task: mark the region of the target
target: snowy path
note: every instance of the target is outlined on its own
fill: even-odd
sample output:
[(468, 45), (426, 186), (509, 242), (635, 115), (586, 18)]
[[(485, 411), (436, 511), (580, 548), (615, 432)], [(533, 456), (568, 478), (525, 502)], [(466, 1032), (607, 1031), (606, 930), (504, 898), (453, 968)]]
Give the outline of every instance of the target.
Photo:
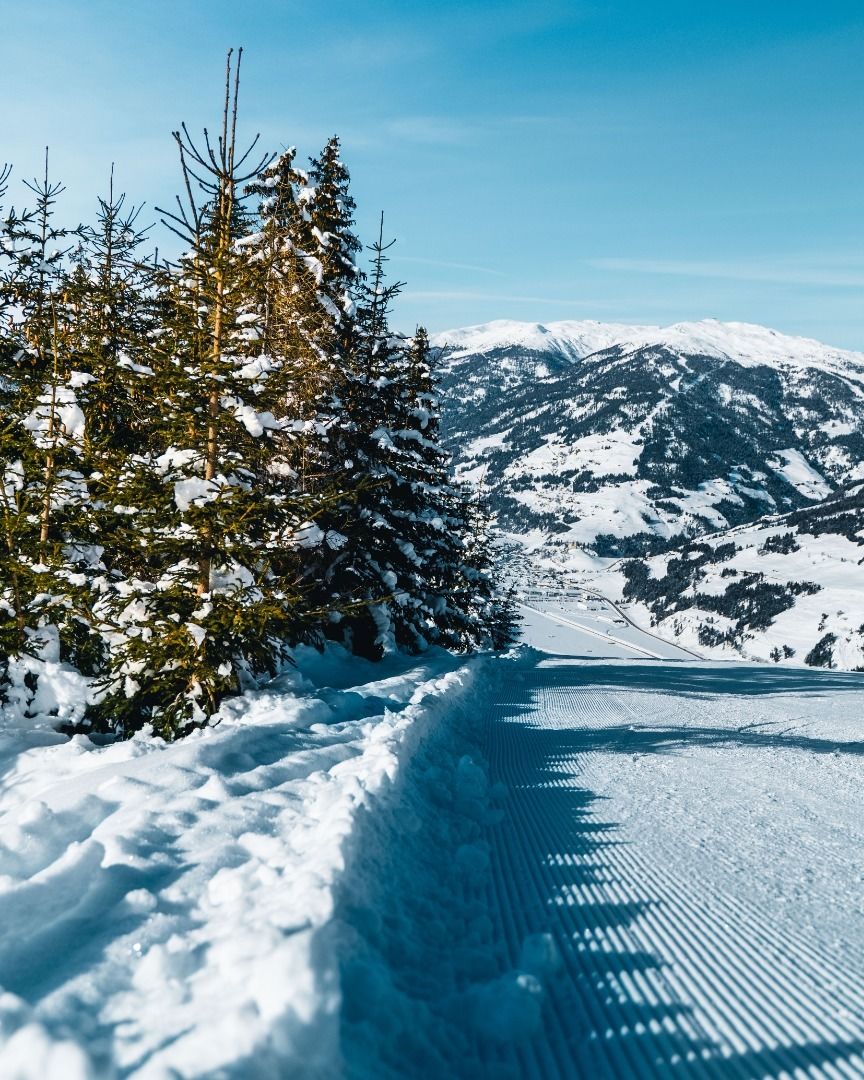
[(583, 594), (531, 599), (523, 615), (527, 648), (507, 657), (461, 658), (438, 652), (371, 665), (336, 650), (299, 652), (300, 669), (224, 705), (221, 723), (169, 746), (146, 736), (107, 745), (56, 734), (49, 714), (0, 727), (0, 1072), (1, 1080), (307, 1080), (703, 1077), (724, 1080), (864, 1077), (864, 795), (864, 675), (702, 660), (631, 625), (603, 598)]
[(621, 620), (613, 605), (584, 597), (534, 598), (523, 610), (526, 654), (488, 662), (475, 694), (435, 729), (406, 769), (402, 797), (390, 815), (377, 815), (363, 844), (376, 854), (363, 879), (354, 878), (337, 908), (344, 919), (342, 1049), (348, 1080), (391, 1078), (708, 1078), (718, 1080), (864, 1077), (864, 900), (862, 896), (864, 677), (787, 667), (703, 662)]
[[(622, 640), (623, 627), (566, 612), (527, 612), (525, 639), (541, 651), (487, 703), (483, 747), (492, 780), (504, 781), (510, 792), (504, 822), (489, 831), (492, 873), (490, 906), (513, 967), (529, 942), (552, 938), (561, 964), (557, 974), (546, 964), (543, 1024), (533, 1038), (515, 1050), (524, 1076), (864, 1077), (864, 928), (861, 857), (864, 839), (860, 772), (864, 750), (864, 677), (732, 664), (622, 662), (657, 647), (656, 638)], [(588, 664), (583, 658), (599, 655), (612, 659)], [(595, 635), (615, 629), (603, 646)]]

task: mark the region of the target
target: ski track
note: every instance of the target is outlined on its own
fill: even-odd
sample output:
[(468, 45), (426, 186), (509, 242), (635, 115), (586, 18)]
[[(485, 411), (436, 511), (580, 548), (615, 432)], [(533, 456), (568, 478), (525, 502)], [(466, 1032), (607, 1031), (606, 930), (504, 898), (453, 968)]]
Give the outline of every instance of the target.
[(681, 728), (684, 717), (700, 717), (707, 703), (671, 695), (634, 693), (591, 683), (591, 665), (558, 658), (521, 671), (522, 683), (510, 679), (485, 709), (482, 748), (493, 780), (502, 780), (510, 791), (506, 821), (489, 832), (492, 872), (488, 901), (511, 964), (517, 966), (521, 944), (530, 934), (550, 933), (561, 957), (562, 971), (547, 981), (543, 1030), (518, 1050), (520, 1072), (527, 1077), (708, 1077), (847, 1078), (864, 1076), (864, 962), (856, 945), (841, 958), (793, 931), (769, 911), (685, 872), (687, 861), (679, 850), (662, 862), (647, 856), (636, 835), (624, 835), (609, 818), (615, 813), (589, 790), (598, 750), (579, 747), (580, 735), (607, 729), (614, 735), (635, 720), (645, 723), (645, 707), (649, 705), (651, 727)]
[[(857, 855), (864, 847), (864, 819), (860, 812), (860, 718), (864, 711), (864, 677), (762, 665), (702, 662), (662, 639), (621, 628), (609, 603), (596, 596), (588, 608), (561, 598), (523, 607), (527, 650), (508, 659), (488, 659), (480, 693), (450, 713), (411, 760), (400, 801), (368, 822), (379, 858), (354, 877), (342, 900), (346, 995), (342, 1023), (342, 1056), (351, 1080), (463, 1077), (617, 1080), (847, 1080), (864, 1076), (864, 917)], [(465, 852), (489, 855), (466, 874)]]

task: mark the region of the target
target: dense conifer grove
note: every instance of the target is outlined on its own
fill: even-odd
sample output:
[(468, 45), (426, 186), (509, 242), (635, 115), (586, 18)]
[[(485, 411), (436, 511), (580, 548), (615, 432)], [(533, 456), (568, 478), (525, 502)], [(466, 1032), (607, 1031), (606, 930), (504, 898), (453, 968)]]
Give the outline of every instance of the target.
[[(148, 251), (138, 212), (109, 184), (94, 224), (70, 229), (56, 223), (63, 187), (49, 176), (28, 183), (27, 209), (5, 205), (0, 216), (0, 695), (36, 693), (45, 663), (63, 663), (93, 680), (88, 728), (127, 735), (146, 726), (169, 739), (209, 721), (223, 700), (280, 671), (294, 645), (335, 640), (374, 660), (395, 649), (500, 647), (510, 641), (513, 602), (495, 586), (490, 519), (478, 498), (454, 483), (439, 437), (432, 349), (422, 328), (408, 339), (390, 329), (390, 306), (401, 285), (386, 282), (388, 245), (378, 236), (365, 269), (339, 140), (333, 137), (305, 171), (292, 150), (273, 157), (236, 143), (238, 64), (229, 56), (221, 130), (194, 140), (184, 126), (176, 133), (182, 197), (160, 216), (180, 239), (181, 256), (169, 262)], [(0, 204), (10, 192), (10, 169), (0, 170)]]

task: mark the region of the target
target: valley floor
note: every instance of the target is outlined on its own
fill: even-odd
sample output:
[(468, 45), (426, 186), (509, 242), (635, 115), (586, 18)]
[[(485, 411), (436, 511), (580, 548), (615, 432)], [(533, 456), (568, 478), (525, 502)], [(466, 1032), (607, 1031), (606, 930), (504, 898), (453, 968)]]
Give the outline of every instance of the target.
[(103, 748), (80, 736), (70, 743), (42, 728), (0, 732), (0, 1075), (9, 1080), (240, 1078), (611, 1077), (807, 1078), (864, 1076), (864, 794), (864, 676), (698, 659), (629, 625), (608, 603), (533, 596), (523, 610), (525, 646), (508, 657), (464, 661), (442, 654), (375, 667), (339, 654), (302, 656), (299, 674), (233, 703), (218, 726), (171, 747), (146, 738)]

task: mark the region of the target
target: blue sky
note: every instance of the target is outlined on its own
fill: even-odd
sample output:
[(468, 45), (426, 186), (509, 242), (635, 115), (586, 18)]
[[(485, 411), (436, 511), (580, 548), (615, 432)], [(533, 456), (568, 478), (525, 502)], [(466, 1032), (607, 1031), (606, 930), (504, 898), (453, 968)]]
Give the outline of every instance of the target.
[(114, 160), (119, 181), (133, 199), (164, 204), (179, 188), (171, 130), (185, 119), (193, 131), (217, 120), (224, 53), (229, 44), (245, 46), (241, 126), (275, 149), (294, 143), (305, 157), (335, 131), (342, 136), (366, 240), (383, 208), (387, 233), (398, 238), (392, 272), (408, 283), (396, 313), (402, 329), (421, 321), (434, 330), (497, 318), (548, 320), (576, 318), (664, 323), (706, 317), (752, 321), (864, 350), (864, 7), (859, 3), (803, 0), (656, 0), (418, 3), (407, 0), (256, 0), (246, 5), (220, 0), (88, 0), (7, 1), (3, 6), (3, 63), (0, 67), (0, 158), (15, 163), (17, 180), (38, 170), (43, 145), (51, 145), (53, 171), (66, 182), (65, 214), (87, 217)]

